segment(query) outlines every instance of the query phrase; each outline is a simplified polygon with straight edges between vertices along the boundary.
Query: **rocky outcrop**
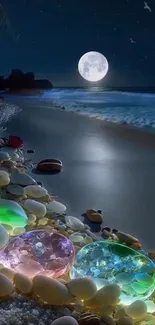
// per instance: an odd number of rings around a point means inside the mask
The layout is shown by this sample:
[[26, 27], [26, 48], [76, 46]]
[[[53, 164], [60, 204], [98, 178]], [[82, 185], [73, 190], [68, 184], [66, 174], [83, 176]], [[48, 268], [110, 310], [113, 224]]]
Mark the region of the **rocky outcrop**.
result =
[[38, 80], [35, 79], [35, 76], [33, 72], [31, 72], [23, 73], [21, 70], [17, 69], [13, 69], [10, 75], [6, 78], [5, 78], [2, 76], [0, 76], [0, 90], [17, 91], [26, 90], [24, 89], [34, 90], [38, 89], [39, 90], [52, 89], [53, 87], [52, 83], [48, 80], [44, 79]]

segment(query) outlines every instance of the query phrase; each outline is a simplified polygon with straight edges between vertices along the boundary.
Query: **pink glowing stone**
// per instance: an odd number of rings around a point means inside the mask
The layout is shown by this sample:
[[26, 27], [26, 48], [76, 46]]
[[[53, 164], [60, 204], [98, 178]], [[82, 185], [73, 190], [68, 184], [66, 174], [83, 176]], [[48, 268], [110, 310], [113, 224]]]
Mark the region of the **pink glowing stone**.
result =
[[27, 232], [15, 238], [9, 242], [5, 249], [0, 252], [0, 261], [4, 266], [9, 268], [17, 272], [22, 273], [30, 277], [34, 277], [36, 274], [40, 274], [56, 278], [61, 276], [70, 270], [74, 259], [74, 248], [73, 244], [69, 239], [58, 233], [45, 230], [36, 230]]

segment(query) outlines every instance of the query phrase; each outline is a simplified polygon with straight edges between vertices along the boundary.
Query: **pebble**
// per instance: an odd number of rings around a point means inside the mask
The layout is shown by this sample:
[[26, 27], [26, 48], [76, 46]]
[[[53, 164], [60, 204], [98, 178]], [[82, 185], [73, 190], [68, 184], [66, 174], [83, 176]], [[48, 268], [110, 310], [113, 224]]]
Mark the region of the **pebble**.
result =
[[68, 290], [66, 286], [58, 281], [48, 277], [41, 275], [36, 275], [33, 279], [33, 287], [34, 293], [38, 295], [42, 301], [46, 302], [51, 305], [64, 305], [68, 303], [66, 302], [69, 302], [71, 298]]
[[24, 186], [33, 185], [37, 184], [36, 183], [36, 182], [30, 175], [22, 173], [16, 172], [12, 174], [10, 179], [11, 181], [11, 183]]
[[140, 300], [137, 300], [130, 305], [126, 307], [125, 311], [127, 315], [135, 319], [144, 318], [147, 313], [147, 307], [146, 303]]
[[[78, 325], [78, 323], [75, 318], [74, 318], [70, 316], [64, 316], [62, 317], [61, 317], [52, 322], [52, 325]], [[94, 325], [96, 325], [95, 323]]]
[[132, 319], [133, 318], [127, 317], [122, 317], [124, 318], [120, 318], [117, 322], [117, 325], [134, 325], [134, 323]]
[[7, 297], [11, 295], [14, 290], [13, 284], [11, 280], [3, 274], [0, 273], [0, 295], [1, 299], [3, 297]]
[[0, 170], [0, 187], [2, 187], [6, 186], [10, 183], [10, 179], [9, 175], [6, 171], [2, 170]]
[[24, 190], [22, 186], [13, 184], [9, 184], [7, 187], [7, 192], [8, 192], [14, 195], [19, 196], [23, 196], [24, 194]]
[[116, 284], [110, 284], [106, 286], [97, 291], [96, 295], [90, 300], [86, 302], [87, 306], [93, 307], [97, 306], [108, 305], [113, 305], [117, 304], [119, 296], [120, 296], [121, 292], [121, 291], [120, 287]]
[[29, 294], [31, 293], [33, 284], [32, 285], [32, 280], [28, 277], [27, 276], [20, 273], [17, 273], [14, 275], [13, 282], [16, 289], [17, 290], [21, 293], [25, 294]]
[[48, 191], [44, 188], [38, 185], [28, 185], [30, 186], [26, 186], [24, 189], [24, 194], [30, 197], [35, 198], [41, 198], [47, 195], [48, 193]]
[[72, 216], [65, 216], [66, 225], [70, 228], [76, 231], [78, 231], [84, 229], [85, 229], [85, 224], [84, 226], [83, 222], [76, 218]]
[[46, 206], [43, 204], [34, 200], [28, 199], [24, 202], [24, 204], [23, 205], [26, 210], [31, 213], [37, 216], [38, 217], [44, 217], [46, 215], [47, 209], [46, 211]]
[[96, 293], [97, 292], [97, 288], [93, 280], [89, 278], [85, 277], [84, 278], [80, 278], [72, 279], [69, 283], [68, 281], [67, 286], [69, 290], [72, 295], [83, 300], [87, 300], [92, 298]]
[[3, 274], [4, 275], [12, 281], [14, 277], [15, 273], [14, 271], [8, 268], [4, 267], [3, 267], [1, 268], [0, 269], [0, 274]]
[[2, 151], [0, 151], [0, 161], [4, 160], [5, 158], [5, 160], [10, 158], [10, 157], [9, 153]]
[[35, 153], [35, 150], [31, 149], [29, 149], [28, 148], [27, 153]]
[[47, 212], [49, 213], [53, 213], [63, 215], [61, 214], [65, 213], [66, 209], [66, 206], [59, 202], [55, 200], [54, 200], [51, 202], [46, 204]]
[[102, 223], [103, 222], [103, 218], [101, 214], [96, 212], [97, 213], [93, 213], [88, 216], [89, 220], [95, 223]]

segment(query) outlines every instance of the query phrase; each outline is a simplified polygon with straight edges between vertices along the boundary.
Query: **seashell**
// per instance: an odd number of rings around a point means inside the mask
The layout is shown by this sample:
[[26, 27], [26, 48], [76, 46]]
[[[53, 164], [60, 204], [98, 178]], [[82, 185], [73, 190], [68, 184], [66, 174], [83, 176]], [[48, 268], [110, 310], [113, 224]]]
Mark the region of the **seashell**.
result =
[[11, 295], [14, 289], [13, 284], [10, 279], [3, 274], [0, 273], [0, 298], [7, 297]]
[[120, 287], [116, 284], [110, 284], [106, 286], [97, 291], [96, 295], [91, 299], [92, 300], [87, 301], [87, 305], [91, 307], [91, 306], [95, 307], [93, 306], [110, 305], [115, 305], [118, 301], [118, 299], [121, 293], [121, 291]]
[[27, 276], [20, 273], [16, 273], [14, 276], [13, 281], [14, 284], [16, 289], [21, 293], [24, 294], [29, 294], [31, 293], [33, 284], [32, 285], [32, 280], [28, 277]]
[[4, 275], [11, 280], [13, 280], [15, 273], [14, 271], [8, 268], [4, 267], [3, 267], [1, 268], [0, 269], [0, 274], [3, 274]]
[[61, 283], [57, 280], [41, 275], [36, 275], [33, 279], [33, 290], [36, 295], [43, 301], [51, 305], [65, 305], [69, 302], [71, 298], [68, 290], [66, 286]]
[[147, 313], [147, 306], [145, 302], [140, 300], [137, 300], [130, 305], [125, 308], [125, 311], [127, 315], [135, 319], [143, 318]]
[[8, 173], [4, 170], [0, 170], [0, 187], [2, 187], [7, 186], [10, 182], [10, 178]]
[[57, 319], [52, 322], [52, 325], [78, 325], [78, 323], [76, 319], [70, 316], [64, 316], [62, 317], [61, 317]]
[[6, 229], [1, 225], [0, 226], [0, 250], [6, 246], [9, 241], [9, 235]]
[[81, 299], [86, 300], [90, 299], [96, 294], [97, 290], [97, 288], [95, 284], [92, 279], [86, 277], [84, 278], [78, 278], [74, 279], [67, 283], [67, 286], [69, 290], [72, 295]]
[[103, 218], [101, 214], [96, 212], [97, 213], [94, 213], [90, 214], [88, 218], [89, 218], [89, 220], [95, 223], [95, 222], [98, 223], [102, 223], [103, 222]]
[[52, 202], [46, 204], [47, 212], [47, 213], [51, 212], [49, 213], [54, 213], [62, 215], [64, 212], [65, 214], [66, 208], [66, 206], [61, 203], [57, 201], [53, 200]]
[[79, 324], [80, 325], [100, 325], [100, 321], [98, 317], [97, 316], [92, 314], [88, 312], [81, 314], [81, 316], [78, 322]]
[[8, 153], [4, 151], [0, 151], [0, 161], [4, 160], [8, 160], [10, 157], [9, 153]]
[[48, 193], [48, 191], [44, 188], [38, 185], [28, 185], [30, 186], [26, 186], [24, 189], [25, 196], [26, 195], [30, 197], [37, 198], [41, 198], [47, 195]]
[[71, 216], [65, 216], [66, 225], [70, 228], [76, 231], [77, 229], [77, 231], [80, 230], [85, 229], [85, 226], [82, 221], [81, 221], [75, 217]]
[[10, 179], [11, 181], [11, 183], [21, 185], [23, 186], [34, 185], [36, 184], [36, 181], [29, 175], [24, 173], [16, 172], [12, 174]]
[[38, 217], [44, 217], [46, 213], [46, 206], [43, 204], [34, 200], [28, 199], [24, 202], [24, 208], [31, 213], [37, 216]]
[[132, 318], [128, 317], [124, 317], [120, 318], [117, 322], [117, 325], [134, 325]]

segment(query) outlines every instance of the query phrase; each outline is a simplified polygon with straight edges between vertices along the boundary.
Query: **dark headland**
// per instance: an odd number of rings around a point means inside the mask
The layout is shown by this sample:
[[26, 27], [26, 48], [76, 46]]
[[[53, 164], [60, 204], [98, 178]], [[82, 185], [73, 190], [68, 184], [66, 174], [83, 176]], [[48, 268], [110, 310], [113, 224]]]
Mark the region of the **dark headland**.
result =
[[13, 69], [11, 73], [5, 78], [4, 76], [0, 76], [0, 91], [3, 91], [13, 93], [28, 93], [28, 94], [35, 91], [42, 90], [52, 89], [53, 87], [52, 83], [49, 80], [45, 79], [35, 79], [35, 75], [33, 72], [29, 72], [25, 73], [18, 69]]

